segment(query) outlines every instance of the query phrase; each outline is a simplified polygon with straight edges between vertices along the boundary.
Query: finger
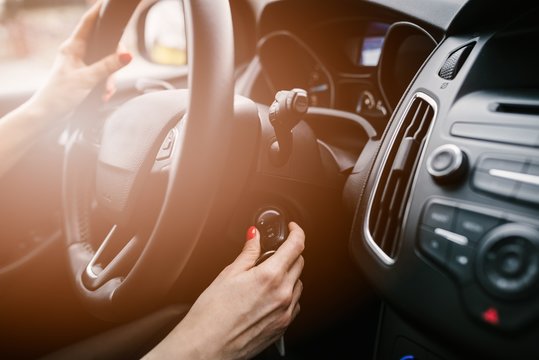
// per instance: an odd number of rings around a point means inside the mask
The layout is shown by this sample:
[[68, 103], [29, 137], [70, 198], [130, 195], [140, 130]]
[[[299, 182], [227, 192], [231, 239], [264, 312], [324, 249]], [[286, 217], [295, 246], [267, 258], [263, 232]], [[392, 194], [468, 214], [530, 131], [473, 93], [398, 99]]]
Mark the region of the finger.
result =
[[97, 0], [86, 12], [81, 19], [77, 25], [71, 37], [76, 40], [81, 40], [85, 42], [89, 37], [90, 35], [101, 8], [102, 0]]
[[128, 64], [132, 60], [132, 56], [128, 53], [124, 53], [120, 54], [115, 53], [106, 57], [91, 65], [87, 67], [86, 71], [89, 78], [93, 79], [96, 84], [110, 76], [115, 72]]
[[290, 306], [294, 306], [298, 304], [303, 290], [303, 284], [301, 280], [297, 280], [297, 281], [294, 286], [292, 297], [292, 300]]
[[107, 78], [106, 82], [105, 91], [102, 98], [105, 103], [109, 101], [116, 92], [116, 86], [115, 82], [114, 75], [112, 75]]
[[244, 247], [242, 251], [236, 259], [231, 266], [236, 269], [243, 271], [250, 269], [254, 266], [257, 260], [260, 255], [261, 248], [260, 243], [260, 234], [256, 227], [252, 226], [247, 230], [247, 238]]
[[287, 283], [291, 286], [297, 282], [303, 270], [304, 266], [304, 258], [301, 256], [299, 256], [294, 263], [287, 273], [286, 278]]
[[264, 266], [287, 270], [293, 265], [304, 249], [305, 243], [305, 235], [300, 226], [293, 222], [289, 223], [289, 230], [290, 232], [288, 237], [285, 241], [277, 250], [274, 255], [262, 264]]
[[292, 313], [292, 318], [291, 322], [293, 322], [295, 318], [296, 318], [300, 311], [300, 307], [301, 309], [299, 302], [297, 303], [296, 304]]
[[300, 309], [299, 300], [301, 296], [303, 289], [303, 283], [299, 280], [298, 280], [295, 285], [293, 290], [292, 299], [292, 300], [288, 307], [286, 311], [286, 314], [288, 321], [287, 320], [288, 325], [292, 322], [299, 312]]

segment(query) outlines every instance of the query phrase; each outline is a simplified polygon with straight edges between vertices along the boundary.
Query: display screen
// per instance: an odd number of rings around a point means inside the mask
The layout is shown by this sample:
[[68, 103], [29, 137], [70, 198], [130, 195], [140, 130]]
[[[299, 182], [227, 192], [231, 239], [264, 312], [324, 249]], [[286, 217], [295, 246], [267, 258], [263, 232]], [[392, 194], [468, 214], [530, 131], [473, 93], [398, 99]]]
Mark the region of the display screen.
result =
[[363, 66], [377, 66], [381, 53], [382, 48], [387, 30], [389, 28], [389, 24], [379, 23], [370, 23], [367, 28], [364, 38], [362, 40], [361, 50], [359, 58], [358, 65]]

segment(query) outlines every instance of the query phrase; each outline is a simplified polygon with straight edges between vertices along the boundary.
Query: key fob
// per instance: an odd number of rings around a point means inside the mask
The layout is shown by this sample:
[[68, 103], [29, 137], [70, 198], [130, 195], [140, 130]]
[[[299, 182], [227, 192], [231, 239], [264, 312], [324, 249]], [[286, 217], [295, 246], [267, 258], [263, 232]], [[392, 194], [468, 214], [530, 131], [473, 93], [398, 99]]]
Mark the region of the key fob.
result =
[[269, 258], [288, 237], [288, 226], [286, 218], [283, 212], [274, 208], [262, 210], [257, 217], [256, 222], [256, 226], [260, 233], [261, 239], [261, 256], [257, 261], [257, 265]]

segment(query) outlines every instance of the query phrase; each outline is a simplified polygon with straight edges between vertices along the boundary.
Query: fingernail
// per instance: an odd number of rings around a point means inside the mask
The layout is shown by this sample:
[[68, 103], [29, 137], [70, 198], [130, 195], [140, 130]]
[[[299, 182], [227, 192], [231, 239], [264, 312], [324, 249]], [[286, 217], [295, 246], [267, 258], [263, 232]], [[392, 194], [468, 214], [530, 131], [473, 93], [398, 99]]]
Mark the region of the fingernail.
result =
[[252, 239], [256, 236], [256, 232], [257, 230], [255, 226], [252, 226], [248, 229], [246, 239], [247, 241]]
[[132, 59], [132, 55], [129, 53], [122, 53], [119, 55], [119, 59], [121, 63], [125, 65], [129, 63]]

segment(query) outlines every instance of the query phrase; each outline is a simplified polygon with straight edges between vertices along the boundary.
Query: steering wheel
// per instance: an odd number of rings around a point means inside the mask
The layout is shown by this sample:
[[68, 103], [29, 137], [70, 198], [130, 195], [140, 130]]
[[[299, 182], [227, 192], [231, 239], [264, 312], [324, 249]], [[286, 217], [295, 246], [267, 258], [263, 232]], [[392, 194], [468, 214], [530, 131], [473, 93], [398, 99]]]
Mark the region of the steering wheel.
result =
[[[227, 0], [184, 0], [188, 46], [189, 89], [185, 91], [170, 91], [143, 95], [126, 102], [105, 119], [100, 118], [98, 94], [97, 88], [77, 111], [72, 123], [66, 151], [63, 178], [63, 218], [71, 276], [78, 294], [91, 312], [100, 317], [114, 320], [126, 318], [150, 309], [170, 291], [186, 264], [202, 232], [225, 167], [227, 148], [232, 134], [234, 47], [230, 8]], [[127, 22], [138, 4], [139, 0], [110, 0], [104, 4], [90, 44], [90, 61], [114, 51]], [[96, 213], [107, 228], [101, 232], [96, 230], [93, 218]]]

